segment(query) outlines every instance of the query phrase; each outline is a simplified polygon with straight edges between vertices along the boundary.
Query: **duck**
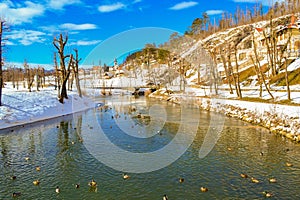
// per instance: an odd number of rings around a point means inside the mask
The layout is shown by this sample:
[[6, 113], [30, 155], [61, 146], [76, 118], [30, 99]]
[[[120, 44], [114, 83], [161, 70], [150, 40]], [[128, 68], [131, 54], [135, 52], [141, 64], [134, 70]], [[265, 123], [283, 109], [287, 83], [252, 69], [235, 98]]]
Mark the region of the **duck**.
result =
[[242, 173], [239, 175], [243, 178], [248, 178], [248, 175], [243, 173]]
[[286, 165], [288, 167], [292, 167], [294, 165], [291, 163], [287, 162]]
[[207, 192], [208, 190], [208, 188], [204, 187], [202, 187], [200, 188], [201, 192]]
[[34, 180], [33, 183], [35, 185], [39, 185], [40, 183], [40, 181], [38, 180]]
[[40, 171], [41, 169], [41, 167], [40, 166], [36, 166], [36, 171]]
[[29, 157], [25, 157], [25, 159], [27, 162], [30, 158]]
[[184, 182], [184, 178], [179, 178], [179, 182], [182, 183]]
[[259, 183], [259, 180], [255, 179], [257, 178], [252, 177], [251, 180], [253, 183]]
[[58, 185], [55, 190], [56, 193], [60, 193], [60, 189]]
[[75, 184], [75, 188], [79, 188], [81, 186], [79, 184]]
[[168, 200], [168, 198], [166, 194], [163, 196], [163, 200]]
[[263, 156], [265, 154], [262, 152], [260, 152], [260, 155]]
[[10, 179], [15, 180], [16, 178], [16, 176], [14, 175], [10, 177], [12, 178]]
[[273, 194], [267, 191], [265, 191], [263, 192], [264, 196], [268, 198], [273, 196]]
[[97, 185], [97, 182], [93, 179], [89, 182], [89, 186], [94, 187], [98, 186]]
[[232, 148], [228, 147], [227, 149], [228, 151], [232, 151]]
[[14, 197], [18, 197], [21, 196], [21, 192], [13, 192], [12, 196]]
[[124, 181], [125, 180], [130, 178], [130, 176], [129, 175], [124, 173], [123, 176]]
[[278, 181], [274, 178], [270, 178], [269, 181], [271, 183], [276, 183]]

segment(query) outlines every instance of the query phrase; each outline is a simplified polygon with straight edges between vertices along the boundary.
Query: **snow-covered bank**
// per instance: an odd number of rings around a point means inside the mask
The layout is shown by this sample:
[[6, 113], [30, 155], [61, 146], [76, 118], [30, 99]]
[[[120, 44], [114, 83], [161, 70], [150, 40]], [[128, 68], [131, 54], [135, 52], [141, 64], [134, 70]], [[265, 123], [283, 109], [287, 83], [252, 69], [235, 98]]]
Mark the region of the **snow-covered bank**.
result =
[[3, 106], [0, 106], [0, 129], [6, 128], [33, 122], [44, 120], [78, 112], [94, 107], [95, 105], [93, 101], [86, 97], [81, 98], [74, 92], [68, 92], [69, 99], [65, 100], [64, 104], [59, 103], [57, 99], [57, 91], [51, 87], [42, 89], [38, 91], [29, 92], [24, 90], [19, 90], [13, 89], [9, 86], [3, 89], [3, 93], [2, 100]]
[[281, 105], [274, 103], [274, 104], [253, 102], [237, 100], [233, 100], [221, 98], [212, 98], [192, 96], [185, 94], [173, 94], [169, 91], [162, 89], [150, 94], [149, 97], [165, 100], [179, 104], [188, 102], [192, 103], [202, 109], [215, 112], [221, 113], [231, 117], [237, 118], [250, 123], [262, 126], [270, 130], [272, 133], [281, 135], [287, 137], [287, 138], [300, 143], [300, 106]]

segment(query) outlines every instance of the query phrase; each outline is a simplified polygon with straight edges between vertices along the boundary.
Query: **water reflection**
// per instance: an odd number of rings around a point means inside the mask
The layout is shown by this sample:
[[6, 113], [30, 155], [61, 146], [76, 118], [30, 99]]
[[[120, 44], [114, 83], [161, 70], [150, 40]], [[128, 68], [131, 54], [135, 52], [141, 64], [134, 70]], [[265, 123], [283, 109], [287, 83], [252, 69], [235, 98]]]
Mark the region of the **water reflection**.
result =
[[[90, 110], [86, 112], [38, 123], [0, 131], [0, 199], [11, 199], [13, 192], [22, 192], [20, 199], [146, 199], [161, 199], [165, 193], [171, 199], [264, 199], [263, 191], [269, 191], [273, 193], [272, 199], [297, 199], [299, 195], [296, 189], [300, 183], [300, 161], [299, 157], [300, 146], [272, 134], [260, 127], [251, 125], [234, 119], [226, 118], [221, 136], [212, 151], [204, 159], [199, 159], [199, 150], [202, 145], [209, 126], [210, 119], [215, 119], [216, 114], [203, 111], [198, 115], [200, 122], [195, 140], [189, 149], [175, 162], [161, 170], [140, 174], [130, 173], [130, 179], [124, 180], [121, 172], [106, 166], [93, 157], [87, 150], [84, 144], [83, 135], [97, 131], [97, 126], [91, 123], [90, 118], [96, 118], [103, 129], [107, 130], [107, 137], [116, 145], [126, 150], [134, 152], [150, 152], [161, 148], [170, 142], [175, 136], [179, 128], [179, 107], [167, 102], [158, 102], [167, 108], [168, 119], [159, 133], [146, 139], [130, 136], [119, 129], [116, 120], [126, 123], [130, 118], [134, 123], [134, 127], [128, 127], [133, 131], [137, 131], [136, 126], [139, 125], [146, 129], [147, 122], [133, 117], [138, 113], [147, 114], [149, 108], [156, 102], [130, 101], [119, 106], [116, 98], [114, 103], [102, 110]], [[97, 189], [91, 189], [87, 182], [93, 179], [97, 180], [98, 185]], [[34, 186], [32, 182], [37, 179], [41, 181], [39, 186]], [[200, 187], [207, 187], [208, 191], [204, 193], [200, 192]], [[240, 173], [246, 173], [250, 178], [241, 178]], [[252, 183], [250, 177], [256, 178], [260, 183]], [[276, 183], [268, 182], [271, 177], [276, 178]], [[58, 185], [61, 193], [56, 194], [55, 189]], [[178, 178], [184, 178], [184, 182], [180, 183]], [[289, 167], [285, 166], [287, 162], [293, 165]], [[41, 170], [37, 171], [35, 166], [40, 166]], [[79, 188], [75, 188], [75, 184], [80, 184]], [[191, 118], [196, 117], [191, 112]], [[15, 180], [10, 179], [15, 175]], [[116, 113], [119, 117], [115, 118]]]

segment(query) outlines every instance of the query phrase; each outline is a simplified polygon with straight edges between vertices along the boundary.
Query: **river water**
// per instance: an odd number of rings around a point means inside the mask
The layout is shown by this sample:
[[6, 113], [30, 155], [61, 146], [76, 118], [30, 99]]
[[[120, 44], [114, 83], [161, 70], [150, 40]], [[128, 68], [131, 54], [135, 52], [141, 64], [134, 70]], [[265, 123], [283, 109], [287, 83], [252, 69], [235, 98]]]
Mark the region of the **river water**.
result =
[[[264, 190], [273, 194], [272, 199], [299, 199], [298, 187], [300, 183], [300, 146], [270, 133], [264, 129], [235, 119], [224, 117], [218, 114], [206, 112], [190, 106], [184, 107], [167, 102], [141, 98], [136, 100], [123, 95], [123, 97], [109, 97], [98, 100], [109, 106], [94, 109], [72, 115], [10, 129], [0, 130], [0, 199], [12, 199], [13, 192], [20, 192], [19, 199], [144, 199], [162, 199], [164, 193], [171, 199], [264, 199]], [[97, 187], [91, 188], [88, 184], [93, 178], [97, 183]], [[199, 156], [199, 151], [202, 147], [206, 147], [206, 155]], [[249, 177], [255, 177], [260, 183], [253, 183]], [[123, 180], [123, 175], [126, 171], [130, 179]], [[208, 187], [208, 192], [201, 192], [200, 187]], [[240, 173], [246, 173], [249, 178], [241, 178]], [[278, 182], [270, 183], [268, 178], [275, 178]], [[183, 129], [186, 136], [177, 137]], [[33, 181], [39, 179], [40, 185], [34, 185]], [[54, 192], [58, 185], [61, 193]], [[36, 166], [40, 166], [40, 171], [36, 171]], [[179, 178], [183, 178], [184, 182], [180, 183]], [[79, 188], [75, 188], [75, 184], [80, 184]], [[292, 163], [289, 168], [285, 163]], [[17, 176], [13, 181], [12, 176]]]

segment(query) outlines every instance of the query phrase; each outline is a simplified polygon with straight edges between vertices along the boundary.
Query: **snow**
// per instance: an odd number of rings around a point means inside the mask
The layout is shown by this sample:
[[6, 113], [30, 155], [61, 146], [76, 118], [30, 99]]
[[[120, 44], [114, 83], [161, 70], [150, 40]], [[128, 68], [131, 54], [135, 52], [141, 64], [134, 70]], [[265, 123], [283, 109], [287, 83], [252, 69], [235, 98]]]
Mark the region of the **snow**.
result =
[[293, 71], [299, 68], [300, 66], [300, 59], [299, 58], [297, 59], [288, 66], [287, 71]]
[[2, 129], [14, 126], [48, 119], [58, 117], [64, 115], [70, 114], [88, 109], [94, 107], [94, 102], [90, 99], [86, 97], [81, 98], [74, 92], [69, 92], [69, 98], [64, 101], [64, 104], [59, 103], [57, 96], [57, 91], [52, 87], [44, 88], [39, 91], [33, 90], [31, 93], [24, 89], [17, 90], [12, 88], [12, 84], [8, 84], [3, 88], [2, 95], [2, 102], [3, 106], [0, 106], [0, 129]]

